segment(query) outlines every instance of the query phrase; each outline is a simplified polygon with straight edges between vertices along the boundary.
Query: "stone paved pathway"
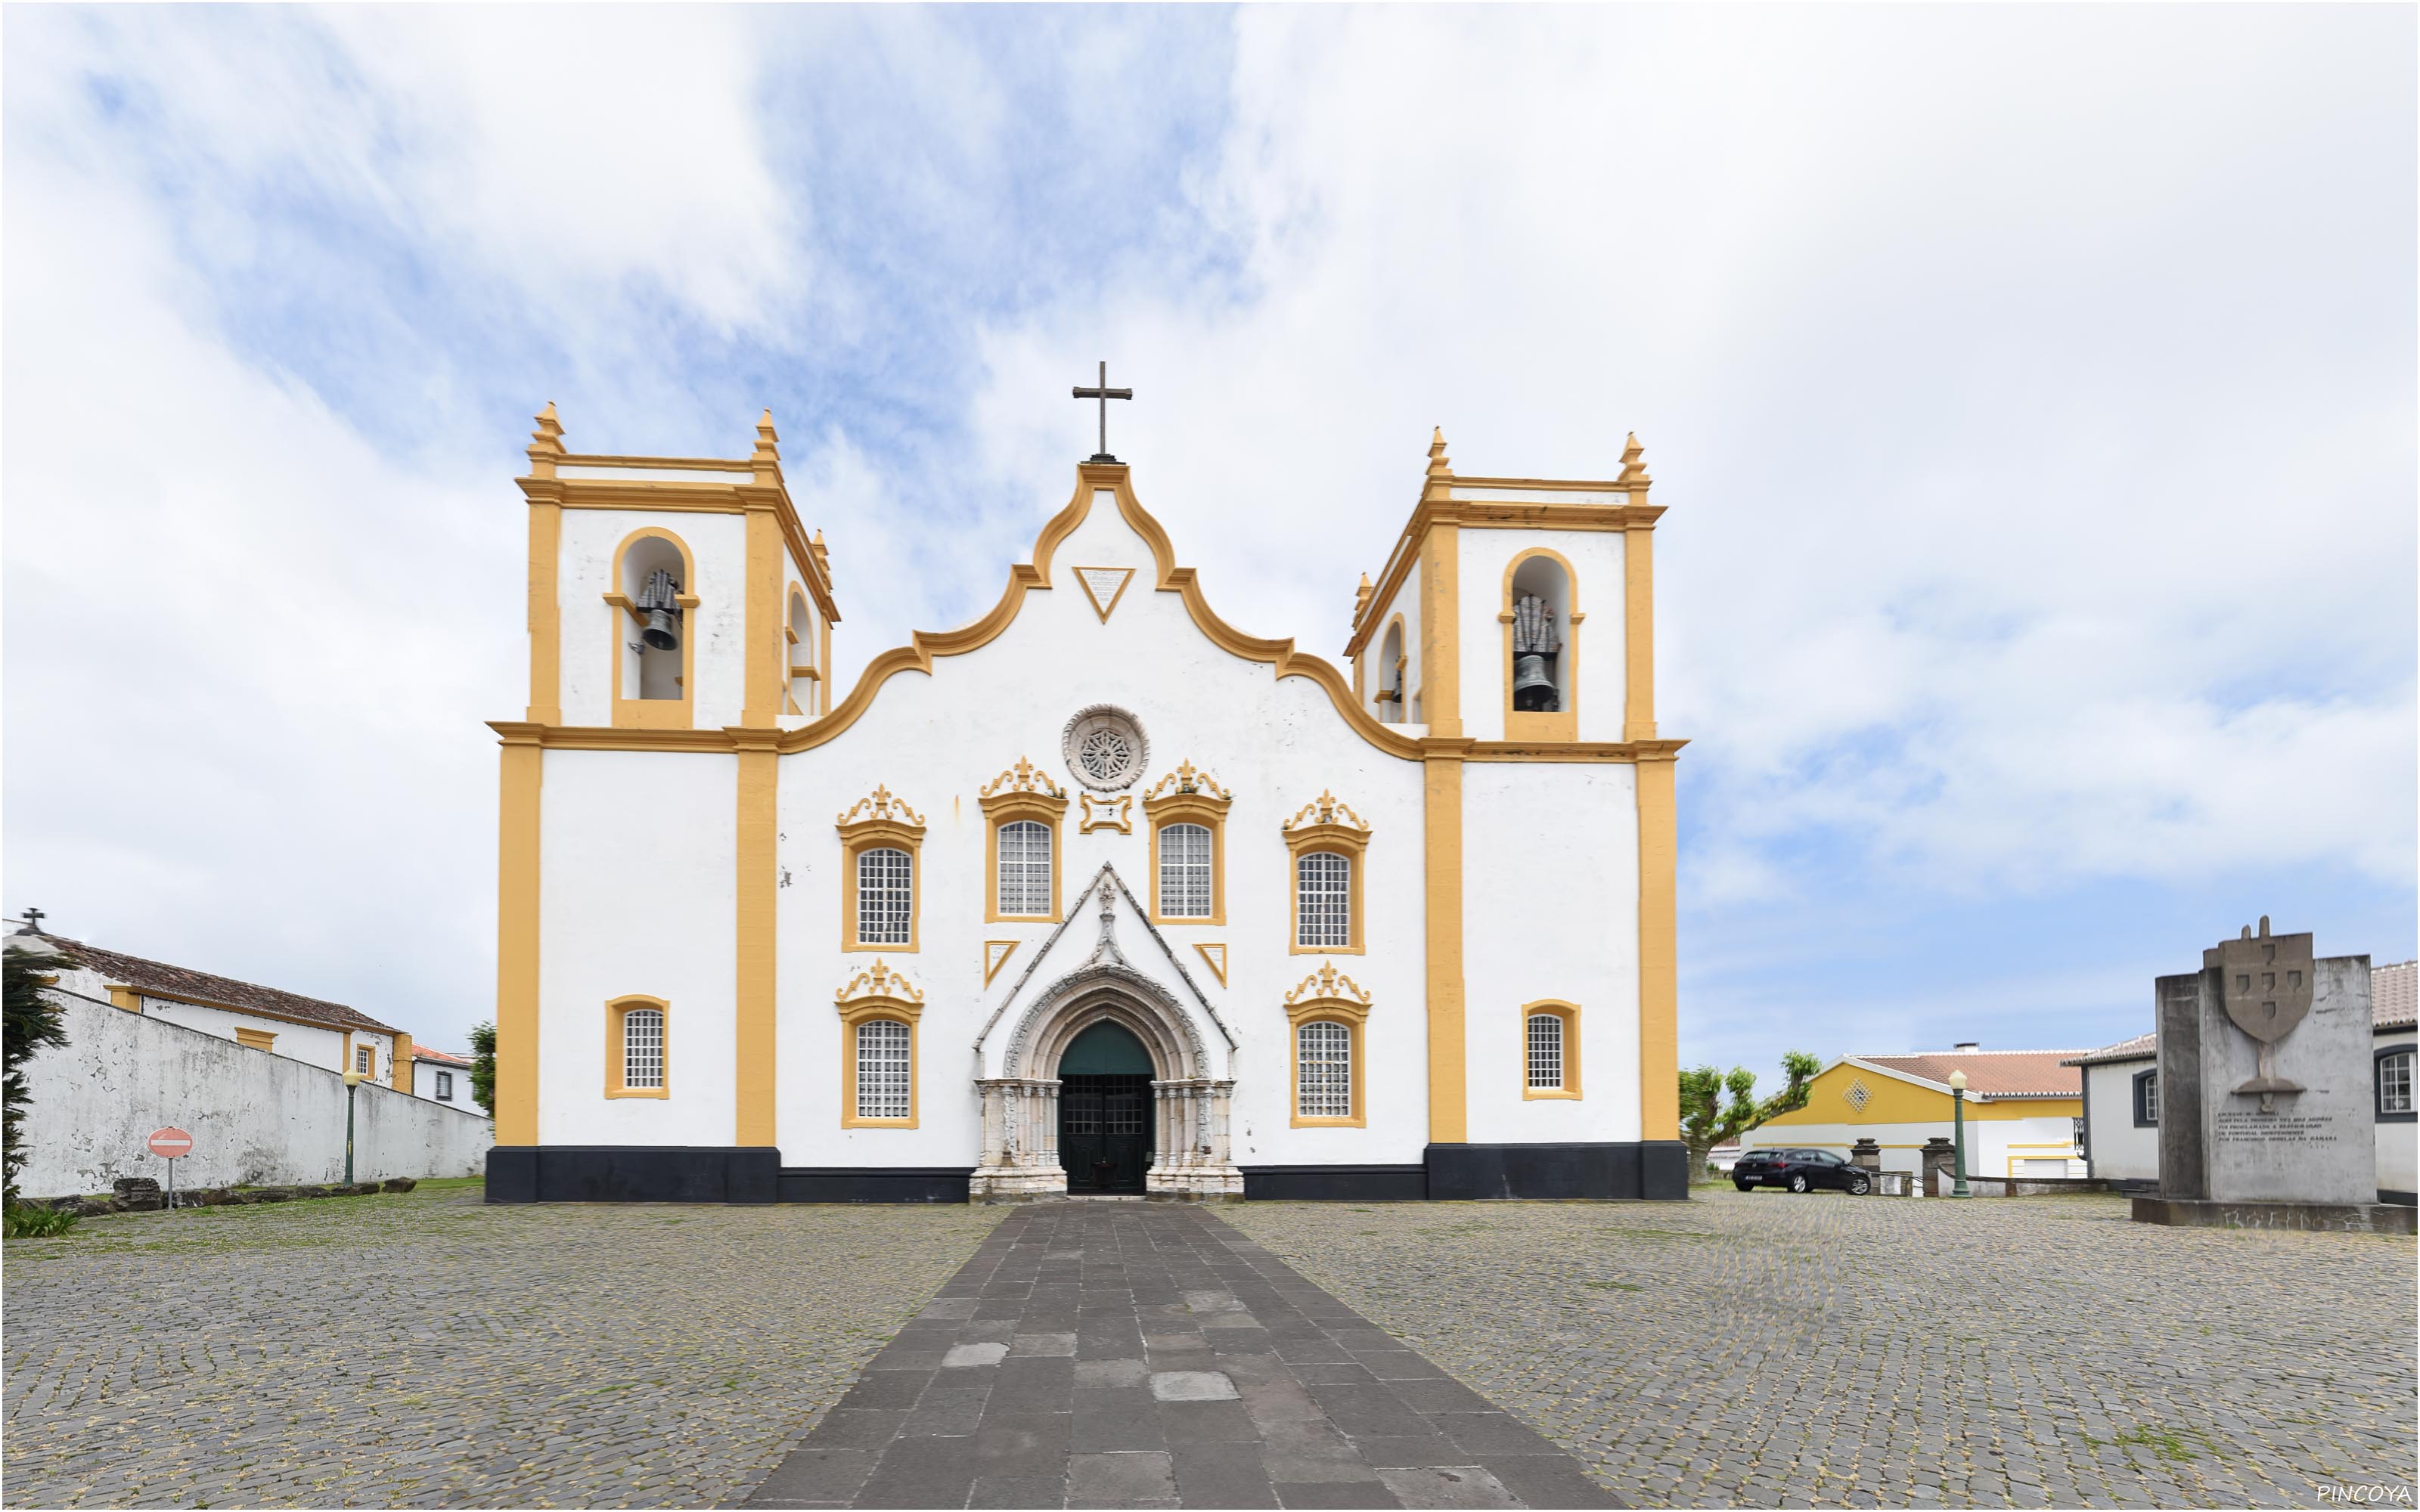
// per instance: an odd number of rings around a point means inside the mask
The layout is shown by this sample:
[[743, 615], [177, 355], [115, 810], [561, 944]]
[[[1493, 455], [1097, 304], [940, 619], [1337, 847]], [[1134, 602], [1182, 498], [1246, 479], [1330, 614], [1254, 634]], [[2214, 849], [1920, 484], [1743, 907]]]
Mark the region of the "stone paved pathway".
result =
[[1171, 1204], [1075, 1202], [1020, 1208], [998, 1227], [952, 1282], [874, 1360], [818, 1427], [746, 1501], [757, 1507], [1585, 1507], [1620, 1505], [1575, 1460], [1200, 1208]]

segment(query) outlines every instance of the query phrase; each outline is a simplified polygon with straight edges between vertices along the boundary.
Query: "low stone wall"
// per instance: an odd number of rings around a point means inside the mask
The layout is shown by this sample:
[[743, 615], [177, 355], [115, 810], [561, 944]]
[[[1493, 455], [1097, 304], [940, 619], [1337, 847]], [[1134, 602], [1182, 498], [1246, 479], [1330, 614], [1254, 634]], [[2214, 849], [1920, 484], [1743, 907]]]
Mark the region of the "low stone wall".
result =
[[[150, 1133], [172, 1124], [194, 1134], [194, 1150], [176, 1164], [178, 1188], [324, 1185], [344, 1178], [347, 1091], [340, 1074], [198, 1030], [56, 991], [68, 1042], [42, 1050], [23, 1064], [30, 1097], [23, 1132], [29, 1156], [17, 1186], [29, 1198], [108, 1193], [121, 1177], [165, 1180], [167, 1163], [148, 1153]], [[489, 1119], [366, 1082], [354, 1094], [356, 1179], [479, 1176], [494, 1134]]]
[[[412, 1178], [394, 1178], [381, 1181], [365, 1181], [349, 1184], [267, 1187], [205, 1188], [190, 1192], [179, 1190], [173, 1194], [177, 1207], [253, 1205], [336, 1196], [353, 1196], [413, 1191], [418, 1183]], [[73, 1196], [34, 1201], [28, 1204], [88, 1216], [117, 1212], [159, 1211], [167, 1210], [170, 1194], [148, 1178], [118, 1179], [110, 1196]]]

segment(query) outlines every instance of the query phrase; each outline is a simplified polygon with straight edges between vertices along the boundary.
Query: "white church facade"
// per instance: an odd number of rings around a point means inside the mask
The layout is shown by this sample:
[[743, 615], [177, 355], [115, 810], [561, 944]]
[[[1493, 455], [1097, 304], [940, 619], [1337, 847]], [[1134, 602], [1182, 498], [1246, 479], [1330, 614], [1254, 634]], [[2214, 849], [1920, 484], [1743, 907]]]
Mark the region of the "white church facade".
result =
[[830, 678], [840, 598], [830, 556], [792, 507], [769, 415], [738, 460], [572, 454], [550, 405], [529, 447], [529, 707], [502, 735], [497, 1106], [489, 1200], [968, 1201], [1120, 1192], [1175, 1197], [1684, 1197], [1687, 1173], [1676, 1125], [1673, 741], [1658, 737], [1653, 710], [1651, 481], [1634, 440], [1609, 482], [1457, 477], [1438, 437], [1407, 525], [1356, 599], [1345, 669], [1222, 621], [1121, 462], [1096, 455], [981, 619], [876, 655], [844, 697]]

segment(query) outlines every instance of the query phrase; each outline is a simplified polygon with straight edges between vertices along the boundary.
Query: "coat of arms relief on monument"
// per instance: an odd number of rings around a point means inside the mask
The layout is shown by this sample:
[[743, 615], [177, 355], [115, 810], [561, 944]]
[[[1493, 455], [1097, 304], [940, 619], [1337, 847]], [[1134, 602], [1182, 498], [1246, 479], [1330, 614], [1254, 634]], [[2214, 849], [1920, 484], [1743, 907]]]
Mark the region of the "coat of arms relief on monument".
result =
[[2238, 1094], [2259, 1095], [2262, 1112], [2273, 1112], [2275, 1093], [2305, 1091], [2302, 1085], [2275, 1074], [2274, 1046], [2304, 1020], [2313, 1005], [2313, 937], [2309, 933], [2272, 936], [2268, 916], [2261, 916], [2257, 938], [2247, 924], [2239, 938], [2221, 942], [2217, 951], [2223, 1007], [2230, 1022], [2258, 1044], [2257, 1074], [2232, 1089]]

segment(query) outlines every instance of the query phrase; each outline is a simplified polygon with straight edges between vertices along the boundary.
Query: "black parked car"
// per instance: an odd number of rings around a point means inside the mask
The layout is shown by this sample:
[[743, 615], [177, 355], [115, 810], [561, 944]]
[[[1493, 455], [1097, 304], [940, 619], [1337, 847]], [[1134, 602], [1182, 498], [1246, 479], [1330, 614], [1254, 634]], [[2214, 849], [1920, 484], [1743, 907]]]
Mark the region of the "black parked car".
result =
[[1866, 1195], [1873, 1188], [1870, 1173], [1828, 1151], [1804, 1149], [1761, 1149], [1744, 1152], [1730, 1173], [1736, 1188], [1744, 1193], [1761, 1185], [1778, 1186], [1797, 1194], [1826, 1186], [1858, 1196]]

